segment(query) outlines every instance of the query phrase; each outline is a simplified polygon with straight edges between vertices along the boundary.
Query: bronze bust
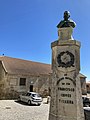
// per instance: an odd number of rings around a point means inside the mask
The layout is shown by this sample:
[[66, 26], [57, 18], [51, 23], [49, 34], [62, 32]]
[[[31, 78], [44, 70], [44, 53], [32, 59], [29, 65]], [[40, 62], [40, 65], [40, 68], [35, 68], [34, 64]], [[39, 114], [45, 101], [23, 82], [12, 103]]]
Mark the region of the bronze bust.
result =
[[73, 27], [73, 29], [76, 25], [76, 24], [73, 20], [69, 19], [70, 15], [70, 12], [69, 11], [65, 11], [64, 14], [64, 20], [61, 20], [59, 24], [58, 23], [57, 28], [69, 27]]

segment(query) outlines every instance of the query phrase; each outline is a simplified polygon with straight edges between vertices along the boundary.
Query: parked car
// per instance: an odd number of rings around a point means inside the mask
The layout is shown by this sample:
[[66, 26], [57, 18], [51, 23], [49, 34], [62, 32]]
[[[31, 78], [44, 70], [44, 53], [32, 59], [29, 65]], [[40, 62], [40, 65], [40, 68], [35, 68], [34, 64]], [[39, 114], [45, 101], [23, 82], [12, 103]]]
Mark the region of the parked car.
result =
[[84, 96], [82, 96], [83, 103], [83, 107], [84, 111], [85, 120], [90, 120], [90, 97]]
[[83, 103], [83, 107], [89, 107], [90, 105], [90, 98], [86, 96], [84, 96], [82, 97]]
[[85, 120], [90, 120], [90, 107], [84, 107], [84, 110]]
[[33, 104], [37, 105], [41, 105], [42, 99], [42, 98], [39, 93], [33, 92], [28, 92], [24, 95], [20, 95], [19, 100], [27, 103], [30, 105]]

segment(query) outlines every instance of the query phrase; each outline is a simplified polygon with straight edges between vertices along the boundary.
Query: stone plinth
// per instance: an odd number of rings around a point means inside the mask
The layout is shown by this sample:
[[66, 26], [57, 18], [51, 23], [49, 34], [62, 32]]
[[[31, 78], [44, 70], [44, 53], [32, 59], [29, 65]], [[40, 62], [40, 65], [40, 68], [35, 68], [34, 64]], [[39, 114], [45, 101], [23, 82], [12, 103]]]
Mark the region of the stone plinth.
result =
[[[59, 39], [51, 44], [52, 50], [52, 78], [51, 95], [51, 102], [50, 107], [49, 120], [84, 120], [84, 114], [82, 100], [81, 86], [79, 77], [80, 65], [80, 42], [79, 42], [75, 40], [71, 40], [71, 34], [66, 34], [64, 37], [64, 33], [68, 33], [68, 30], [69, 30], [72, 28], [68, 29], [67, 30], [63, 28], [63, 36], [59, 33], [60, 39]], [[60, 32], [60, 29], [62, 32], [62, 28], [61, 28], [60, 27], [59, 32]]]
[[57, 39], [62, 40], [73, 40], [72, 34], [73, 30], [73, 28], [71, 27], [68, 27], [64, 28], [59, 28], [58, 30], [58, 34], [59, 38]]

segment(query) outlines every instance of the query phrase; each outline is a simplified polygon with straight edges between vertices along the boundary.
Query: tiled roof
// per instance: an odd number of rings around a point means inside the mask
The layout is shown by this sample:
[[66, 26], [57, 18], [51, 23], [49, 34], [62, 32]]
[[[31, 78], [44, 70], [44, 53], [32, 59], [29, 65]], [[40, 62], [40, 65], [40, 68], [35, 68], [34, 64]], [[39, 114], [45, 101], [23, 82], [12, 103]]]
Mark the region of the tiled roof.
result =
[[51, 73], [51, 65], [49, 64], [47, 64], [36, 62], [31, 61], [27, 60], [20, 59], [4, 56], [0, 56], [0, 60], [2, 61], [4, 68], [7, 72], [7, 73], [12, 74], [17, 74], [32, 75], [47, 74]]
[[80, 73], [79, 76], [79, 77], [86, 78], [86, 76]]
[[[52, 73], [51, 69], [51, 65], [49, 64], [42, 63], [30, 61], [28, 60], [26, 60], [15, 58], [4, 56], [0, 56], [0, 61], [1, 59], [4, 68], [7, 73], [12, 74], [19, 74], [28, 75], [32, 75], [47, 74]], [[84, 76], [84, 75], [80, 73], [79, 76], [79, 77], [83, 77], [86, 78], [86, 76]]]

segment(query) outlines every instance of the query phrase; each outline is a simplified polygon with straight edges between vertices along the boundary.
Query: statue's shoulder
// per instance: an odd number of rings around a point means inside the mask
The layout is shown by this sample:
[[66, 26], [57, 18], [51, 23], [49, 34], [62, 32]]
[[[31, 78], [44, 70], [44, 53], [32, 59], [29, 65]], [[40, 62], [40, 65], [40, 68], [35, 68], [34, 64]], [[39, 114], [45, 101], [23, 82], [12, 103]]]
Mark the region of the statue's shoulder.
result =
[[69, 23], [70, 22], [72, 27], [74, 28], [76, 25], [76, 23], [71, 19], [69, 19]]
[[57, 28], [59, 28], [66, 22], [63, 20], [61, 20], [57, 26]]
[[71, 19], [67, 20], [70, 22], [76, 23]]

